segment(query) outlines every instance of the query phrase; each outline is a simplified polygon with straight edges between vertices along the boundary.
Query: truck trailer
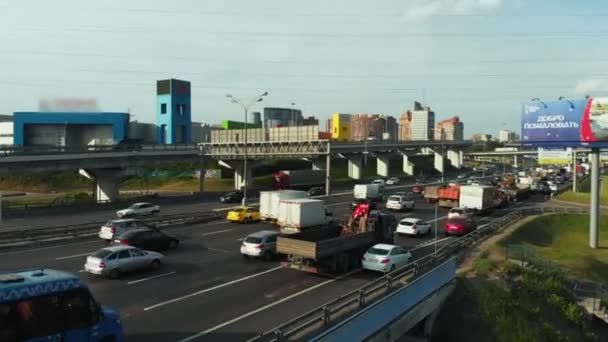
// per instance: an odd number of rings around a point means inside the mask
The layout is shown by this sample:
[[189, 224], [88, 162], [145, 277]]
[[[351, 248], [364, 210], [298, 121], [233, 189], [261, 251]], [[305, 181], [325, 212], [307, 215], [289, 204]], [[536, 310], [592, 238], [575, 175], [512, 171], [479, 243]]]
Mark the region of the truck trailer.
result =
[[306, 190], [316, 186], [324, 186], [326, 182], [326, 170], [283, 170], [285, 171], [280, 171], [274, 174], [272, 178], [272, 187], [274, 190], [293, 189], [299, 189]]
[[279, 215], [279, 211], [280, 201], [284, 200], [306, 198], [306, 192], [302, 191], [294, 190], [279, 190], [277, 191], [264, 191], [260, 192], [260, 213], [261, 219], [265, 220], [276, 221]]
[[486, 213], [490, 211], [494, 208], [495, 204], [494, 202], [496, 189], [492, 186], [481, 186], [471, 185], [469, 186], [461, 186], [460, 188], [459, 207], [463, 207], [471, 209], [478, 213]]
[[324, 200], [303, 198], [297, 199], [280, 200], [279, 205], [277, 224], [279, 225], [281, 233], [288, 234], [298, 233], [307, 230], [327, 227], [333, 223], [332, 214], [326, 209]]

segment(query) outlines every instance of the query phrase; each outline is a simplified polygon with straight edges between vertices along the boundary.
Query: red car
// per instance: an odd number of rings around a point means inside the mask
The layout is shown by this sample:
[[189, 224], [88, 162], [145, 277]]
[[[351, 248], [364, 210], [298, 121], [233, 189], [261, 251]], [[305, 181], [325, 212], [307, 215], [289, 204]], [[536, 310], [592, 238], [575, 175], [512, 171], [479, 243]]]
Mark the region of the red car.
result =
[[419, 185], [414, 185], [412, 188], [412, 192], [417, 194], [421, 194], [423, 191], [423, 187]]
[[446, 224], [444, 229], [445, 235], [465, 235], [477, 229], [477, 225], [473, 218], [462, 216], [456, 216], [447, 220]]

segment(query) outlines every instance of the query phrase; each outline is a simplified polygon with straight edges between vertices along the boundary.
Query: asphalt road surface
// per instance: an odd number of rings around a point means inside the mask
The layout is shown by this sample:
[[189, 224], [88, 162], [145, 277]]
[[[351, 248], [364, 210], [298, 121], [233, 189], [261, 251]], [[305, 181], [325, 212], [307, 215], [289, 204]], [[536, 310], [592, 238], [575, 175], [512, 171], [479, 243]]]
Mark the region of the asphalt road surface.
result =
[[[194, 341], [240, 341], [247, 340], [309, 310], [382, 276], [378, 273], [357, 270], [339, 277], [320, 276], [279, 267], [280, 259], [269, 262], [244, 259], [239, 252], [241, 242], [248, 234], [261, 230], [276, 229], [268, 223], [232, 224], [222, 220], [203, 224], [175, 227], [166, 231], [182, 240], [179, 249], [166, 253], [160, 270], [129, 274], [117, 280], [110, 280], [83, 272], [83, 265], [87, 255], [107, 244], [98, 240], [65, 242], [60, 245], [0, 253], [0, 269], [14, 269], [36, 267], [60, 269], [78, 274], [89, 286], [99, 302], [120, 312], [123, 322], [126, 341], [179, 341], [190, 338]], [[396, 217], [418, 217], [436, 224], [441, 232], [448, 210], [440, 208], [436, 218], [434, 205], [426, 204], [420, 196], [413, 212], [396, 213]], [[412, 249], [414, 260], [432, 252], [434, 248], [434, 233], [421, 237], [396, 237], [396, 244]], [[349, 214], [352, 194], [328, 198], [327, 202], [337, 221]], [[520, 207], [543, 204], [544, 198], [540, 196], [514, 205]], [[498, 211], [490, 216], [480, 218], [480, 224], [485, 224], [512, 209]], [[437, 244], [446, 244], [453, 238], [440, 236]]]

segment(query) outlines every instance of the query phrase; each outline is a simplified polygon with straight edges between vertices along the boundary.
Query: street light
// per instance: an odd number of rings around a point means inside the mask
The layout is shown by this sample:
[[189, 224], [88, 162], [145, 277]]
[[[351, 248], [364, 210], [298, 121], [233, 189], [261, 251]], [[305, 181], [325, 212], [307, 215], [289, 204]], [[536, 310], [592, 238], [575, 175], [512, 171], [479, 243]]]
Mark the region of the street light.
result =
[[546, 110], [547, 106], [543, 101], [542, 101], [538, 98], [532, 98], [531, 101], [537, 101], [541, 103], [544, 107]]
[[567, 101], [570, 105], [569, 111], [573, 111], [575, 107], [573, 103], [569, 100], [564, 97], [565, 96], [561, 96], [557, 99], [559, 100], [563, 100]]
[[291, 102], [291, 116], [292, 126], [297, 126], [297, 124], [295, 124], [295, 107], [296, 103], [295, 102]]
[[243, 173], [243, 194], [242, 205], [245, 206], [247, 205], [247, 186], [248, 182], [247, 171], [248, 148], [247, 150], [248, 136], [247, 132], [248, 118], [248, 114], [249, 110], [255, 103], [263, 101], [263, 97], [267, 96], [269, 92], [264, 92], [251, 100], [245, 104], [244, 102], [234, 97], [230, 94], [226, 94], [226, 96], [230, 101], [232, 103], [238, 104], [244, 111], [244, 117], [245, 121], [244, 130], [244, 150]]

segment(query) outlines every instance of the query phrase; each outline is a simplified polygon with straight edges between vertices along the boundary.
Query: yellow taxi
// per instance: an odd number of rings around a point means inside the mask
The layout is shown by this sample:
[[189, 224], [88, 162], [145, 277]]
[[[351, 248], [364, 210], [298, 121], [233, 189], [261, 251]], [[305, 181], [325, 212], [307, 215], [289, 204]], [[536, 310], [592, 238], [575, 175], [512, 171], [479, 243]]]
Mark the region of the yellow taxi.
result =
[[251, 207], [239, 207], [228, 212], [227, 216], [227, 220], [236, 223], [248, 223], [258, 221], [260, 220], [260, 215], [259, 211], [255, 208]]

